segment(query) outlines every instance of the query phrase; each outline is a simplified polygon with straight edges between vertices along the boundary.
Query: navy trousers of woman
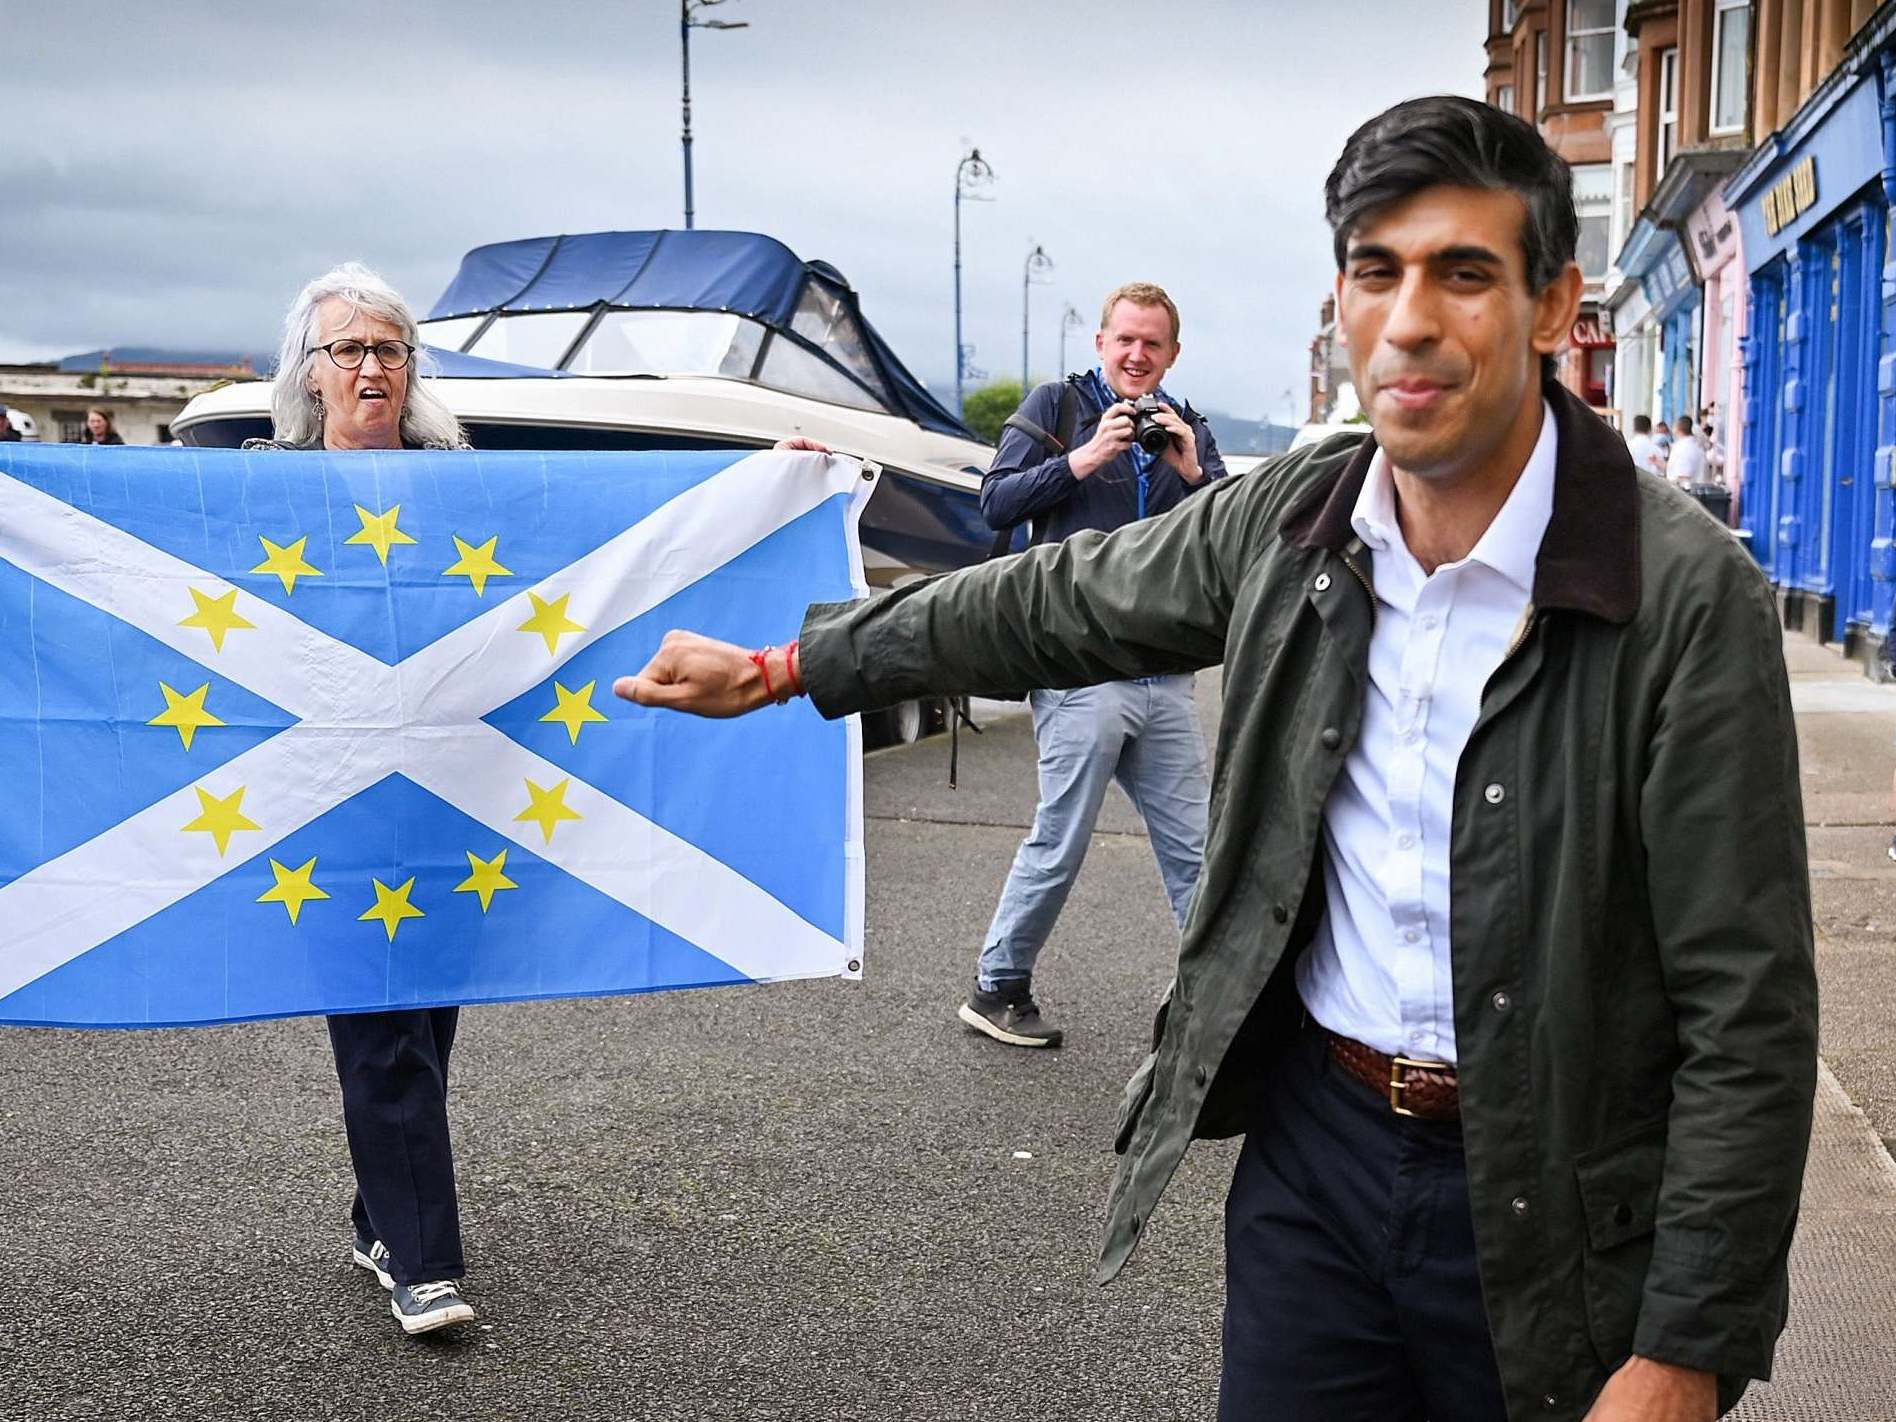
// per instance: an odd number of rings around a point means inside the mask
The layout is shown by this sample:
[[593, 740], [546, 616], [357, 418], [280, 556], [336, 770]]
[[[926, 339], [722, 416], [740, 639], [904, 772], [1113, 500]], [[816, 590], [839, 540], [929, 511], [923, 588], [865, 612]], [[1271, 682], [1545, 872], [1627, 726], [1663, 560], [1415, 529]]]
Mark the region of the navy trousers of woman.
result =
[[342, 1094], [346, 1132], [357, 1183], [352, 1215], [359, 1236], [381, 1241], [390, 1253], [389, 1273], [400, 1283], [411, 1284], [461, 1277], [464, 1271], [447, 1110], [448, 1062], [458, 1020], [458, 1007], [335, 1015], [327, 1018]]
[[1243, 1146], [1226, 1206], [1227, 1288], [1219, 1421], [1230, 1422], [1505, 1422], [1506, 1415], [1479, 1281], [1459, 1122], [1399, 1117], [1380, 1096], [1334, 1065], [1322, 1029], [1306, 1022], [1261, 1083], [1260, 1113]]

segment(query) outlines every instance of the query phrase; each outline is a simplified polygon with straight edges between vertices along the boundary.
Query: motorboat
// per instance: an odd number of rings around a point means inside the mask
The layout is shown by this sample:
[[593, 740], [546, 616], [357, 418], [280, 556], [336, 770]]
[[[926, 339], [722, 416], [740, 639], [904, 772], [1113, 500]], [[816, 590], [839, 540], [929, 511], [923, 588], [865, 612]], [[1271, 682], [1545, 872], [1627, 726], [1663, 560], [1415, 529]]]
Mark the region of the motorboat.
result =
[[[480, 449], [655, 449], [764, 448], [786, 436], [803, 435], [878, 464], [884, 473], [860, 523], [865, 566], [871, 584], [886, 587], [981, 560], [995, 539], [978, 512], [979, 485], [992, 453], [910, 373], [864, 317], [856, 294], [841, 273], [823, 261], [804, 261], [771, 236], [735, 231], [607, 231], [531, 238], [476, 247], [463, 257], [457, 275], [420, 325], [426, 348], [419, 366]], [[194, 398], [171, 426], [186, 445], [230, 447], [269, 433], [269, 381], [227, 385]]]

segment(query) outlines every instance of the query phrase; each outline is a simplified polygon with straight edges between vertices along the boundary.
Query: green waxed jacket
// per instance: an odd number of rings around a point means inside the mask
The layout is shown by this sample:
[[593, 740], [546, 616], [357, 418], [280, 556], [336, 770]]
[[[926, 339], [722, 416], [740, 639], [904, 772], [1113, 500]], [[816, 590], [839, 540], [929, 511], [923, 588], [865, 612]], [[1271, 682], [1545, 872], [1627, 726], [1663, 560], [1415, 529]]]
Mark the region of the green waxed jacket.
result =
[[[1761, 573], [1730, 535], [1666, 482], [1637, 475], [1618, 436], [1563, 389], [1547, 386], [1559, 436], [1556, 490], [1527, 615], [1490, 681], [1455, 777], [1451, 861], [1453, 988], [1466, 1156], [1483, 1291], [1512, 1418], [1580, 1418], [1611, 1370], [1632, 1353], [1720, 1373], [1721, 1409], [1768, 1370], [1787, 1307], [1787, 1265], [1809, 1134], [1816, 1069], [1817, 993], [1795, 734], [1773, 603]], [[1119, 1271], [1192, 1138], [1242, 1133], [1258, 1079], [1297, 1011], [1290, 969], [1322, 913], [1321, 809], [1360, 724], [1374, 607], [1368, 553], [1348, 523], [1373, 450], [1367, 437], [1338, 436], [1110, 535], [1086, 534], [864, 602], [813, 606], [802, 629], [801, 668], [817, 707], [832, 717], [932, 692], [1005, 693], [1225, 665], [1205, 864], [1151, 1055], [1127, 1088], [1100, 1266], [1102, 1281]]]

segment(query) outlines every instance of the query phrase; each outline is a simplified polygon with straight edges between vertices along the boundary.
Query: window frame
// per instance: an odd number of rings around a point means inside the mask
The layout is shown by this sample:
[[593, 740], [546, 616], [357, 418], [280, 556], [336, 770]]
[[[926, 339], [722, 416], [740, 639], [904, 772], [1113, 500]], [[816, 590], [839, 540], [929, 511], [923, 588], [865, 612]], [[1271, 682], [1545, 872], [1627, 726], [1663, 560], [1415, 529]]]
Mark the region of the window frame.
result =
[[[1751, 40], [1754, 5], [1751, 0], [1714, 0], [1711, 22], [1711, 54], [1707, 100], [1707, 136], [1726, 136], [1743, 133], [1749, 120], [1750, 90], [1749, 53]], [[1724, 16], [1737, 11], [1744, 11], [1746, 59], [1739, 72], [1740, 115], [1736, 123], [1722, 126], [1717, 123], [1725, 25]]]
[[1497, 85], [1494, 107], [1505, 113], [1513, 114], [1517, 113], [1516, 90], [1512, 83]]
[[[1568, 28], [1565, 35], [1566, 61], [1564, 66], [1563, 91], [1567, 101], [1577, 103], [1612, 99], [1612, 70], [1611, 49], [1615, 27], [1613, 23], [1613, 6], [1608, 0], [1606, 22], [1594, 28], [1578, 29], [1573, 27], [1574, 4], [1570, 3], [1567, 8]], [[1578, 53], [1576, 46], [1580, 41], [1605, 36], [1609, 51], [1604, 70], [1606, 87], [1600, 91], [1583, 93], [1575, 92], [1577, 77], [1574, 62]]]
[[1679, 49], [1676, 45], [1658, 51], [1659, 67], [1655, 113], [1654, 156], [1653, 184], [1657, 185], [1678, 150], [1679, 105], [1678, 101], [1679, 75]]
[[1549, 42], [1548, 31], [1544, 28], [1535, 30], [1535, 80], [1534, 103], [1536, 115], [1553, 100], [1549, 92]]

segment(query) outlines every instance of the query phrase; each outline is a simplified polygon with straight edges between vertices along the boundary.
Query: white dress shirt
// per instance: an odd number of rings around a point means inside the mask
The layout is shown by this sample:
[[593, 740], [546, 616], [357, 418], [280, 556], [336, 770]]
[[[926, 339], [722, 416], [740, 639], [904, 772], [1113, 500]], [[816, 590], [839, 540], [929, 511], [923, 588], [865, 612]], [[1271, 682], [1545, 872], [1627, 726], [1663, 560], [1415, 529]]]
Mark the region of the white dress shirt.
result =
[[1483, 688], [1504, 657], [1530, 602], [1537, 556], [1553, 503], [1556, 450], [1554, 416], [1544, 403], [1540, 437], [1512, 492], [1469, 554], [1426, 575], [1402, 539], [1390, 466], [1380, 449], [1374, 456], [1350, 522], [1371, 553], [1376, 613], [1369, 651], [1369, 684], [1359, 733], [1324, 806], [1326, 913], [1296, 970], [1300, 995], [1311, 1016], [1324, 1027], [1386, 1053], [1453, 1063], [1456, 1059], [1451, 970], [1449, 844], [1457, 763], [1478, 715]]
[[1699, 443], [1696, 436], [1680, 436], [1675, 438], [1672, 449], [1668, 457], [1667, 474], [1670, 479], [1684, 487], [1705, 482], [1706, 459], [1703, 448]]

